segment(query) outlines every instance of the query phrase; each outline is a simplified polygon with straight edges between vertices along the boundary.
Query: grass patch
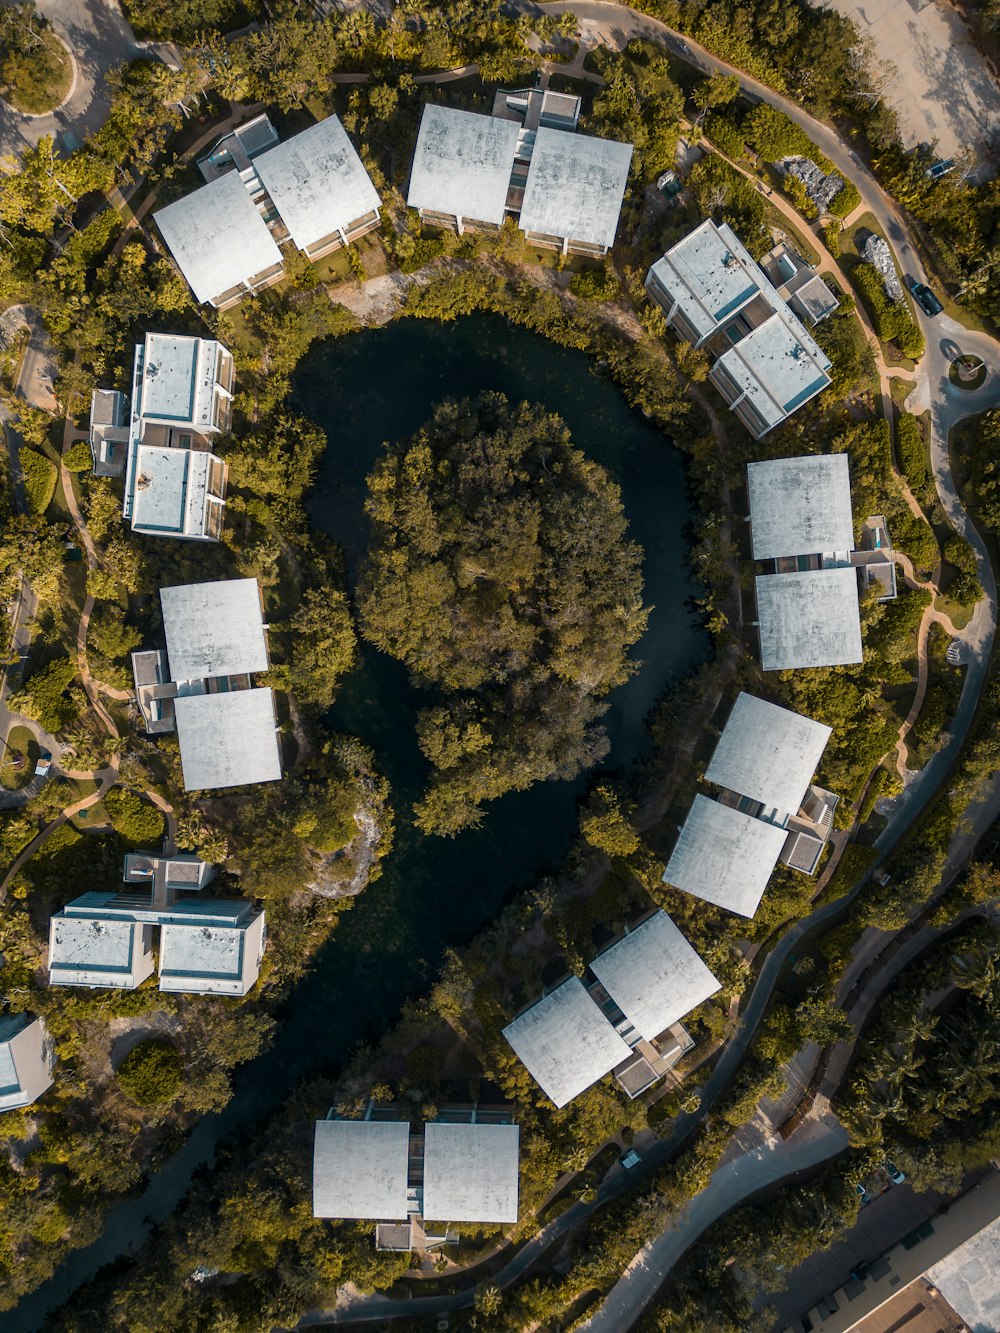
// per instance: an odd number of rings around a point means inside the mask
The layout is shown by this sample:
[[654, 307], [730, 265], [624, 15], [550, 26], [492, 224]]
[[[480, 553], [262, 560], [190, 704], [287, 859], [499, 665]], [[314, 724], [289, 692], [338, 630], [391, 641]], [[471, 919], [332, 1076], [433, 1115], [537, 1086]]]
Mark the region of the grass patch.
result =
[[29, 50], [18, 42], [19, 49], [12, 49], [12, 44], [8, 45], [0, 61], [0, 96], [17, 111], [35, 115], [44, 114], [53, 110], [66, 98], [73, 81], [73, 63], [66, 45], [48, 25], [35, 32], [37, 44]]
[[14, 725], [7, 736], [7, 741], [0, 758], [0, 783], [5, 789], [15, 791], [27, 786], [34, 778], [34, 770], [40, 755], [40, 748], [34, 734], [24, 725]]
[[889, 383], [892, 402], [897, 408], [902, 408], [915, 386], [914, 382], [897, 377], [890, 377]]
[[972, 617], [974, 608], [966, 606], [952, 599], [945, 593], [939, 593], [934, 600], [934, 608], [948, 616], [955, 628], [960, 630], [967, 626]]

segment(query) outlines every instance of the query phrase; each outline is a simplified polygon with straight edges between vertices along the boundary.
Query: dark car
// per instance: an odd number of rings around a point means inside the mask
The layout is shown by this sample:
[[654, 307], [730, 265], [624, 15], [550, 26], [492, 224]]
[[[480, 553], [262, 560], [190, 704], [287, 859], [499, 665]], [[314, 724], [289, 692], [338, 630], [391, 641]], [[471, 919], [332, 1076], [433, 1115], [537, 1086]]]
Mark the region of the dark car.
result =
[[914, 298], [928, 316], [935, 316], [943, 310], [942, 304], [933, 292], [927, 285], [914, 282], [911, 287], [911, 291]]

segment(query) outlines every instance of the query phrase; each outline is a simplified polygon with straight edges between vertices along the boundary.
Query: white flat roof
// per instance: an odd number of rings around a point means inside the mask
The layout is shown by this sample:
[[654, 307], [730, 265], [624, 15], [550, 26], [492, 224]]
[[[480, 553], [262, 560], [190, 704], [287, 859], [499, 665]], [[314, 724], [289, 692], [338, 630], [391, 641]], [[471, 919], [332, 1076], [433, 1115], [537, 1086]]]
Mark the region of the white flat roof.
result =
[[653, 274], [676, 301], [685, 319], [704, 337], [770, 285], [728, 224], [717, 225], [709, 218], [669, 249], [652, 267]]
[[942, 1294], [947, 1302], [974, 1333], [991, 1333], [1000, 1327], [1000, 1217], [985, 1227], [943, 1259], [928, 1269], [925, 1276]]
[[754, 559], [761, 560], [782, 557], [852, 551], [855, 545], [848, 458], [846, 453], [777, 459], [749, 463], [747, 467], [748, 491]]
[[264, 671], [269, 666], [259, 589], [256, 578], [213, 581], [160, 588], [160, 596], [171, 677], [174, 681], [196, 680]]
[[215, 456], [205, 451], [140, 445], [137, 450], [134, 495], [131, 513], [132, 528], [159, 535], [200, 536], [204, 534], [205, 507], [211, 463]]
[[856, 570], [852, 567], [756, 576], [756, 590], [762, 664], [764, 671], [852, 664], [861, 662], [863, 656]]
[[521, 229], [611, 248], [614, 242], [633, 150], [632, 145], [557, 129], [539, 128], [531, 155], [518, 225]]
[[797, 813], [832, 732], [830, 727], [744, 692], [738, 696], [705, 774], [707, 780], [788, 814]]
[[519, 1129], [517, 1125], [428, 1123], [425, 1128], [423, 1187], [423, 1218], [437, 1222], [515, 1223], [518, 1217]]
[[612, 998], [642, 1037], [651, 1041], [717, 991], [721, 985], [665, 912], [659, 911], [591, 962], [591, 969]]
[[[137, 386], [141, 400], [133, 409], [145, 416], [195, 425], [196, 417], [205, 418], [204, 410], [197, 405], [207, 368], [214, 383], [215, 349], [218, 344], [187, 336], [150, 333], [145, 338], [137, 368], [141, 365], [142, 374]], [[207, 420], [199, 419], [198, 424], [208, 424]]]
[[211, 301], [281, 262], [281, 253], [238, 173], [232, 172], [217, 179], [154, 214], [160, 232], [199, 302]]
[[244, 923], [163, 922], [160, 938], [160, 989], [203, 994], [211, 993], [241, 995], [248, 991], [259, 975], [258, 961], [262, 947], [264, 916], [259, 913]]
[[230, 692], [181, 696], [175, 700], [174, 706], [185, 788], [192, 791], [231, 787], [278, 780], [281, 776], [280, 752], [276, 729], [272, 691], [265, 687]]
[[568, 979], [517, 1017], [503, 1030], [503, 1034], [524, 1065], [557, 1107], [562, 1107], [632, 1054], [631, 1049], [607, 1020], [578, 977]]
[[254, 166], [297, 247], [305, 249], [381, 206], [379, 196], [338, 117], [333, 114], [254, 159]]
[[153, 970], [152, 956], [138, 957], [143, 928], [141, 924], [133, 920], [57, 914], [50, 918], [49, 958], [48, 963], [50, 984], [62, 982], [85, 986], [130, 988], [140, 983]]
[[405, 1221], [408, 1215], [409, 1122], [325, 1120], [315, 1124], [313, 1168], [313, 1216], [321, 1218], [336, 1218]]
[[699, 794], [695, 799], [663, 876], [665, 882], [725, 909], [749, 918], [753, 917], [787, 837], [787, 830], [754, 818]]
[[412, 207], [499, 225], [503, 222], [520, 127], [516, 122], [428, 103], [424, 106], [412, 167], [407, 204]]
[[770, 426], [778, 424], [829, 384], [829, 361], [790, 311], [775, 312], [724, 352], [716, 362], [743, 390], [752, 404]]
[[45, 1048], [45, 1035], [40, 1019], [29, 1020], [22, 1014], [0, 1018], [0, 1112], [30, 1105], [52, 1084], [48, 1055]]

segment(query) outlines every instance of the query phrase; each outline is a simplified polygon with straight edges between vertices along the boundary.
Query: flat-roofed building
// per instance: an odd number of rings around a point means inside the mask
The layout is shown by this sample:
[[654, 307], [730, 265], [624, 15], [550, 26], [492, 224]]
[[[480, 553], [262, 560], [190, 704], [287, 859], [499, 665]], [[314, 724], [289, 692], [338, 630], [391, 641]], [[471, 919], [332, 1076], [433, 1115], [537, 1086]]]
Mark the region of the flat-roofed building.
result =
[[406, 1221], [411, 1211], [408, 1182], [410, 1126], [406, 1121], [352, 1120], [326, 1119], [315, 1124], [313, 1166], [313, 1216], [319, 1218], [386, 1220]]
[[574, 132], [578, 124], [582, 103], [581, 98], [549, 89], [529, 88], [514, 90], [498, 90], [495, 95], [492, 113], [494, 117], [515, 121], [527, 131], [534, 131], [542, 127]]
[[158, 448], [140, 445], [131, 456], [133, 465], [127, 497], [128, 516], [133, 531], [150, 536], [168, 536], [194, 540], [217, 541], [221, 535], [224, 522], [227, 470], [223, 461], [211, 453], [182, 448]]
[[129, 405], [127, 396], [120, 391], [95, 388], [92, 393], [89, 423], [89, 440], [93, 458], [93, 471], [96, 476], [119, 476], [123, 472], [126, 461], [129, 436]]
[[160, 233], [198, 301], [224, 309], [283, 276], [282, 254], [238, 172], [229, 172], [153, 214]]
[[787, 816], [799, 810], [832, 732], [827, 726], [742, 691], [737, 699], [705, 773], [706, 780], [762, 803], [764, 807]]
[[[159, 971], [160, 991], [245, 996], [258, 980], [266, 939], [264, 913], [253, 909], [250, 903], [219, 901], [203, 904], [176, 903], [161, 920]], [[191, 920], [186, 919], [185, 911], [191, 912]]]
[[157, 897], [157, 887], [162, 884], [164, 895], [182, 892], [198, 892], [217, 876], [216, 867], [203, 861], [194, 854], [172, 851], [161, 854], [145, 852], [128, 852], [124, 860], [124, 882], [131, 885], [136, 884], [152, 888], [154, 905]]
[[532, 150], [518, 223], [531, 243], [559, 248], [563, 253], [606, 254], [613, 246], [631, 162], [633, 145], [595, 137], [572, 134], [560, 129], [538, 128]]
[[254, 195], [257, 185], [253, 163], [257, 157], [280, 142], [280, 137], [268, 116], [264, 112], [230, 131], [219, 139], [208, 154], [198, 160], [198, 168], [207, 183], [231, 172], [237, 172], [250, 192]]
[[153, 925], [106, 910], [115, 895], [93, 893], [83, 895], [50, 919], [48, 978], [50, 985], [71, 985], [92, 988], [134, 989], [153, 973], [155, 963], [153, 952]]
[[776, 313], [753, 329], [720, 356], [710, 370], [710, 379], [755, 439], [761, 438], [829, 385], [831, 362], [790, 311], [787, 319]]
[[258, 687], [227, 692], [186, 695], [176, 698], [174, 707], [185, 789], [191, 791], [218, 789], [280, 780], [281, 774], [280, 750], [277, 734], [273, 694], [270, 689]]
[[706, 220], [665, 253], [650, 269], [645, 283], [647, 294], [666, 312], [668, 325], [693, 346], [701, 346], [719, 334], [721, 353], [709, 373], [713, 383], [753, 436], [760, 438], [829, 385], [831, 362], [728, 225]]
[[573, 976], [539, 999], [503, 1029], [503, 1034], [524, 1065], [557, 1107], [563, 1106], [631, 1056], [631, 1049], [610, 1023], [578, 977]]
[[669, 1028], [719, 990], [721, 985], [666, 913], [659, 911], [646, 919], [595, 959], [589, 967], [634, 1029], [646, 1041], [653, 1042]]
[[756, 576], [757, 615], [761, 645], [761, 660], [764, 671], [856, 664], [863, 660], [856, 570], [849, 566]]
[[234, 676], [268, 670], [268, 656], [259, 585], [255, 578], [219, 580], [160, 588], [160, 597], [171, 677], [177, 682], [200, 681], [210, 678]]
[[24, 1014], [0, 1016], [0, 1112], [24, 1108], [34, 1103], [52, 1084], [52, 1053], [42, 1021]]
[[438, 1222], [510, 1224], [518, 1220], [519, 1134], [518, 1125], [479, 1123], [427, 1123], [424, 1133], [422, 1215], [424, 1219]]
[[786, 830], [699, 794], [695, 799], [664, 872], [664, 882], [724, 909], [749, 918], [753, 918], [786, 841]]
[[380, 224], [380, 198], [338, 117], [333, 114], [254, 159], [254, 168], [296, 246], [313, 260], [343, 245], [349, 244]]
[[753, 555], [756, 560], [852, 552], [855, 542], [848, 458], [846, 454], [830, 454], [766, 460], [747, 464], [747, 476]]
[[496, 228], [503, 224], [520, 130], [516, 122], [429, 103], [424, 106], [413, 161], [407, 201], [427, 221], [455, 227], [461, 235], [466, 226]]
[[177, 683], [171, 680], [167, 656], [165, 650], [141, 650], [131, 654], [131, 660], [136, 700], [148, 734], [164, 734], [175, 731], [174, 704], [178, 689]]

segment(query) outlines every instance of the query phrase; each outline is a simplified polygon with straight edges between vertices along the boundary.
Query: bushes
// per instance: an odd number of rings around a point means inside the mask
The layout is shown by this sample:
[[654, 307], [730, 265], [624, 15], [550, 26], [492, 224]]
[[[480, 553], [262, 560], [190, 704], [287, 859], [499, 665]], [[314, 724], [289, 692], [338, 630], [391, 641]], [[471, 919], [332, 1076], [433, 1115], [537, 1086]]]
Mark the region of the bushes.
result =
[[71, 725], [77, 716], [76, 705], [64, 694], [77, 673], [77, 663], [70, 658], [60, 658], [50, 663], [33, 674], [22, 690], [9, 696], [8, 703], [11, 710], [38, 722], [46, 731], [56, 733]]
[[829, 213], [838, 218], [845, 218], [858, 207], [861, 202], [861, 196], [856, 186], [850, 181], [845, 180], [842, 188], [834, 197], [829, 206]]
[[923, 335], [904, 306], [893, 304], [886, 295], [881, 275], [872, 265], [861, 262], [854, 267], [851, 277], [870, 314], [877, 334], [882, 341], [894, 343], [903, 356], [916, 360], [923, 355], [925, 348]]
[[86, 440], [77, 440], [67, 449], [63, 456], [63, 461], [68, 471], [75, 473], [81, 473], [89, 471], [92, 465], [92, 456], [89, 444]]
[[909, 413], [900, 413], [897, 425], [896, 435], [897, 441], [897, 454], [900, 467], [912, 491], [916, 492], [925, 484], [927, 477], [927, 470], [924, 444], [916, 417]]
[[25, 492], [29, 510], [32, 514], [41, 515], [46, 511], [52, 499], [56, 485], [57, 471], [53, 463], [44, 455], [32, 449], [22, 448], [20, 452], [20, 464], [23, 475]]
[[127, 1096], [140, 1106], [150, 1106], [173, 1101], [181, 1085], [182, 1066], [179, 1054], [173, 1045], [163, 1039], [150, 1039], [140, 1043], [126, 1056], [117, 1072], [119, 1084]]
[[823, 239], [831, 255], [835, 258], [839, 258], [841, 254], [841, 229], [838, 222], [834, 221], [825, 225], [822, 230]]
[[801, 128], [784, 113], [765, 103], [761, 103], [749, 113], [743, 123], [742, 131], [748, 144], [765, 160], [775, 162], [787, 157], [800, 156], [809, 159], [828, 173], [834, 170], [833, 164]]
[[113, 828], [126, 841], [137, 844], [147, 844], [155, 842], [163, 837], [164, 821], [160, 811], [134, 793], [121, 788], [114, 788], [104, 797], [104, 804]]
[[710, 112], [705, 119], [703, 128], [705, 136], [726, 156], [737, 161], [746, 156], [746, 145], [743, 133], [731, 115], [721, 112]]
[[574, 295], [583, 300], [602, 301], [612, 300], [618, 295], [619, 285], [613, 266], [604, 264], [599, 267], [587, 269], [573, 275], [570, 285], [570, 289]]

